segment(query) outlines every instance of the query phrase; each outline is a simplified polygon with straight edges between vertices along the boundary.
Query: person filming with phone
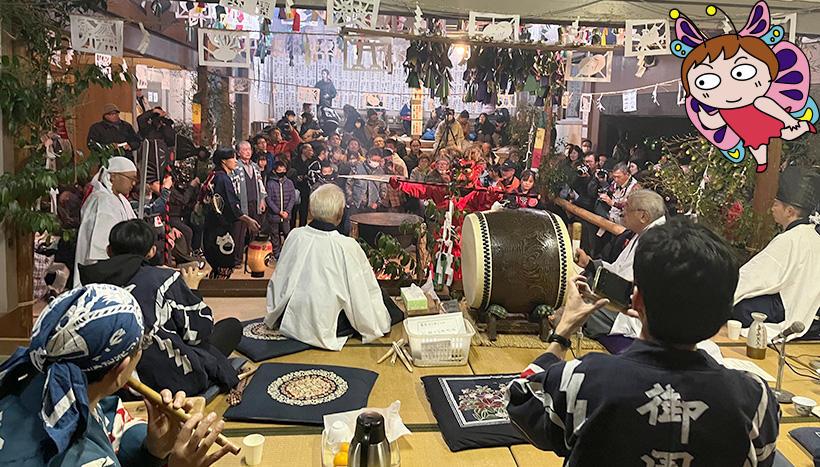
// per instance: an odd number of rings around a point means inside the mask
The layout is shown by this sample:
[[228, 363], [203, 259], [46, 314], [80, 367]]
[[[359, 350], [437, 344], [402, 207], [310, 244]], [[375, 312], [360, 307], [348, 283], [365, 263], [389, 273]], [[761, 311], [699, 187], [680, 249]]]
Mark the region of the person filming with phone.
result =
[[[633, 281], [633, 265], [635, 253], [638, 244], [644, 232], [665, 222], [665, 205], [662, 197], [651, 190], [641, 189], [631, 192], [623, 208], [623, 222], [626, 228], [633, 231], [635, 235], [625, 246], [616, 260], [612, 263], [600, 260], [594, 260], [581, 248], [576, 249], [575, 262], [586, 270], [588, 276], [593, 277], [600, 266], [629, 282]], [[588, 321], [584, 329], [586, 334], [592, 336], [603, 334], [618, 334], [636, 338], [640, 333], [640, 322], [624, 314], [605, 309], [601, 309], [595, 312]]]

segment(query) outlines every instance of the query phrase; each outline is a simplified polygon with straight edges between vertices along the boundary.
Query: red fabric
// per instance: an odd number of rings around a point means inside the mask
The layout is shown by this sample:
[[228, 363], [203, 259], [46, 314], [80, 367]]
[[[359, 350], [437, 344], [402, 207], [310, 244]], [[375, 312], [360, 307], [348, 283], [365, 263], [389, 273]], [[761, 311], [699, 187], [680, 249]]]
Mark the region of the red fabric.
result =
[[719, 110], [721, 116], [729, 127], [743, 140], [744, 145], [756, 149], [765, 144], [768, 145], [771, 138], [779, 138], [784, 125], [781, 121], [759, 110], [752, 105], [754, 104], [735, 109], [723, 109]]
[[298, 147], [298, 146], [302, 141], [297, 131], [293, 128], [291, 128], [291, 136], [290, 140], [282, 139], [280, 142], [275, 144], [268, 142], [266, 149], [270, 153], [274, 154], [274, 156], [278, 156], [281, 154], [285, 154], [288, 161], [290, 160], [291, 152]]

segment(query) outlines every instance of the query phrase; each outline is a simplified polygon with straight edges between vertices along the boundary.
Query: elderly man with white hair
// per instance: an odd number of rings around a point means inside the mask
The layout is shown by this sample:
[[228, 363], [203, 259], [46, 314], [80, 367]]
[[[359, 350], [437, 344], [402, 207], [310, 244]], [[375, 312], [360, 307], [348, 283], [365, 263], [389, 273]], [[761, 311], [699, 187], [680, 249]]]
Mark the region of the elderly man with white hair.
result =
[[132, 161], [124, 157], [117, 156], [111, 158], [108, 162], [108, 168], [101, 167], [99, 171], [92, 181], [93, 190], [82, 206], [80, 216], [81, 223], [78, 229], [76, 255], [74, 270], [74, 287], [81, 286], [78, 265], [88, 265], [110, 258], [106, 252], [110, 230], [119, 222], [136, 218], [135, 213], [126, 197], [131, 191], [137, 182], [137, 169]]
[[[251, 161], [253, 150], [251, 144], [247, 141], [242, 141], [236, 145], [237, 156], [237, 167], [229, 175], [233, 183], [240, 201], [240, 206], [243, 213], [259, 223], [262, 222], [265, 209], [265, 202], [266, 192], [263, 180], [258, 166]], [[241, 265], [243, 257], [245, 244], [245, 237], [248, 231], [246, 223], [237, 221], [234, 225], [233, 232], [233, 237], [236, 243], [236, 266]]]
[[328, 184], [320, 187], [310, 195], [309, 206], [313, 221], [306, 226], [294, 229], [287, 238], [267, 290], [267, 314], [263, 322], [270, 328], [279, 328], [284, 335], [314, 346], [331, 350], [341, 350], [347, 338], [337, 336], [339, 318], [342, 312], [366, 344], [390, 332], [391, 320], [373, 271], [363, 250], [354, 239], [343, 236], [336, 231], [336, 226], [341, 222], [345, 204], [344, 193], [336, 185]]
[[[601, 266], [630, 282], [633, 282], [633, 264], [636, 248], [643, 232], [651, 228], [665, 223], [665, 205], [662, 197], [651, 190], [639, 189], [630, 193], [622, 210], [622, 221], [625, 227], [635, 232], [635, 236], [631, 239], [617, 258], [613, 263], [597, 260], [593, 260], [580, 248], [576, 250], [576, 263], [591, 272]], [[602, 309], [596, 311], [590, 318], [585, 329], [590, 335], [604, 334], [615, 334], [636, 337], [640, 334], [641, 325], [639, 320], [620, 313]]]

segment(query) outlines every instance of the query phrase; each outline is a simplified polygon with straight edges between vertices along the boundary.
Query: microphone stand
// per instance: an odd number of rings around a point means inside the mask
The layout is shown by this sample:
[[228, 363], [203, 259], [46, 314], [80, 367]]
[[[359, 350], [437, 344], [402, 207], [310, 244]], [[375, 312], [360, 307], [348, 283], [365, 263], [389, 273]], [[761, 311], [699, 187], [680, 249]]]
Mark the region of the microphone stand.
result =
[[783, 368], [784, 370], [785, 358], [786, 354], [785, 351], [787, 338], [784, 336], [782, 340], [781, 348], [779, 353], [778, 366], [778, 370], [775, 390], [773, 391], [779, 403], [791, 403], [794, 394], [789, 391], [782, 388]]

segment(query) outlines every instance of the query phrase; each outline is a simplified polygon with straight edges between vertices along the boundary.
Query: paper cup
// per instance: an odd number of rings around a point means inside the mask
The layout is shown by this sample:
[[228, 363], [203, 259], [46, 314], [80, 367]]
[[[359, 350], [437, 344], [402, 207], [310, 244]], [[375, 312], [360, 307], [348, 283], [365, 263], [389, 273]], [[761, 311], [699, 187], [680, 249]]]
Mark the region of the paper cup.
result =
[[727, 330], [728, 338], [734, 340], [739, 340], [740, 336], [742, 325], [741, 321], [733, 320], [727, 320]]
[[259, 434], [251, 434], [244, 437], [243, 442], [246, 464], [251, 466], [260, 465], [262, 461], [264, 444], [265, 439], [263, 435]]

